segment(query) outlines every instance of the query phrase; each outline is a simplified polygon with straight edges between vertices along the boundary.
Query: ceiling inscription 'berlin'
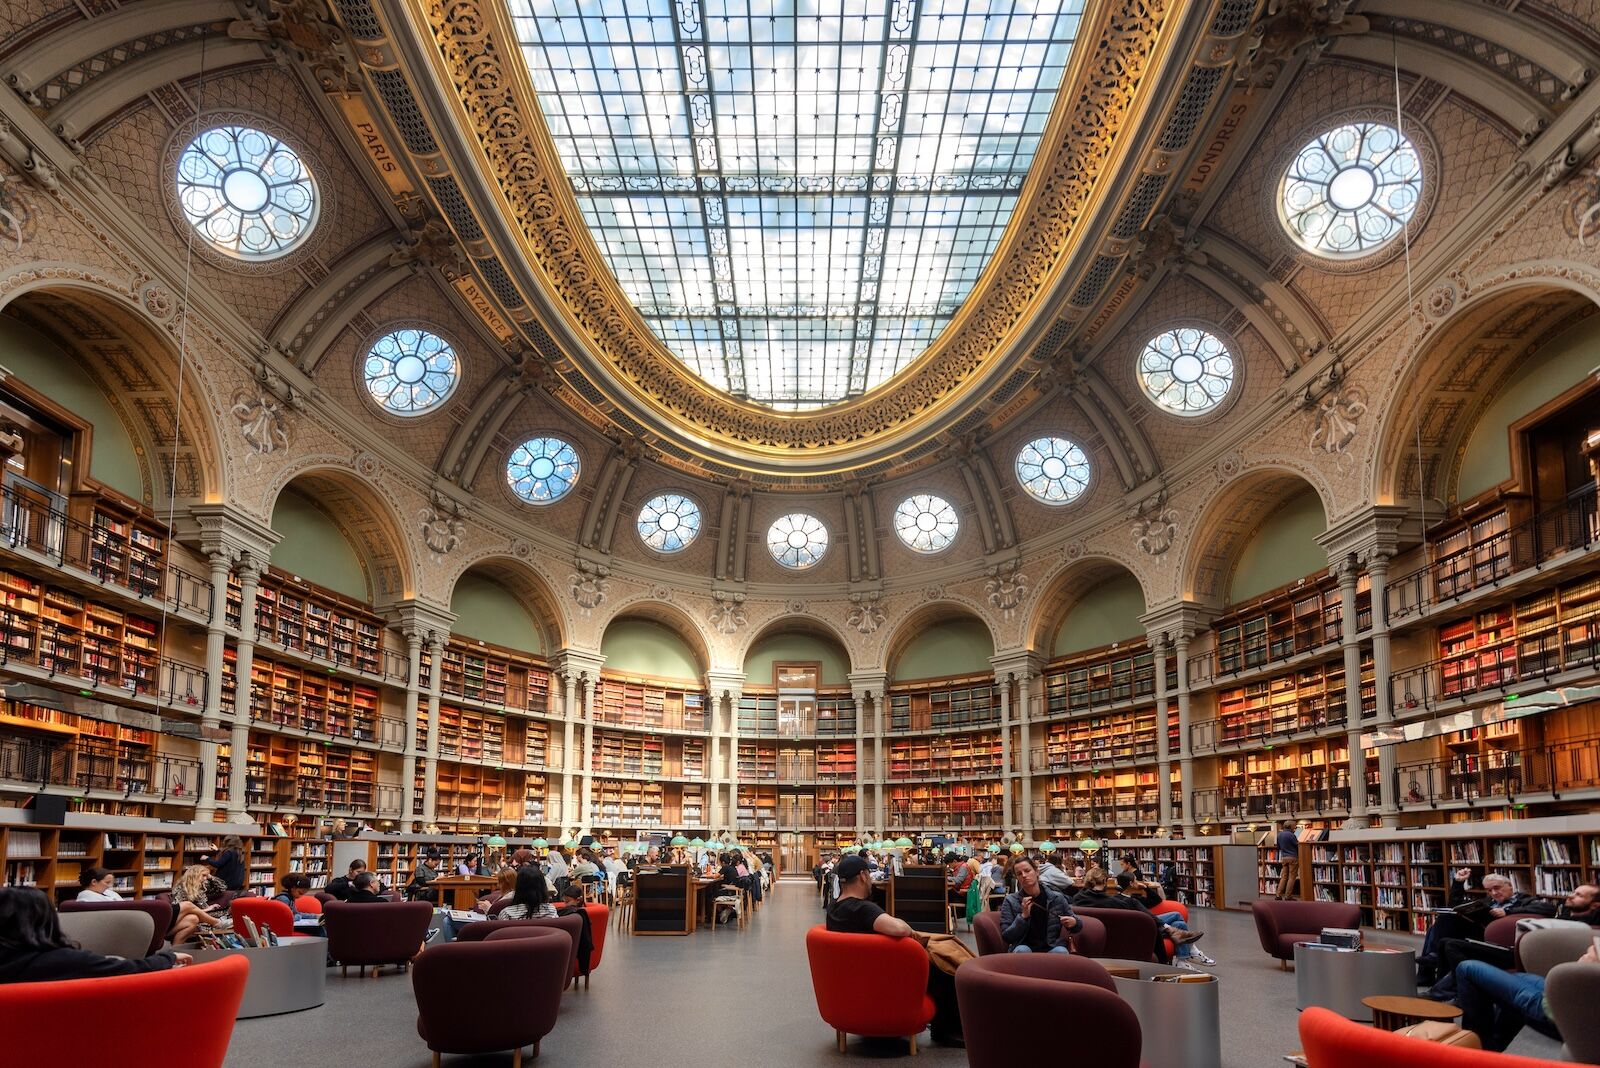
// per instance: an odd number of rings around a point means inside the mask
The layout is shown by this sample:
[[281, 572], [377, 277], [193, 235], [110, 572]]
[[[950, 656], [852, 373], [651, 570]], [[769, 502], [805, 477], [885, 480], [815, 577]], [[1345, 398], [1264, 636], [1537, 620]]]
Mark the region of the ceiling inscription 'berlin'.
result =
[[624, 292], [671, 352], [707, 383], [728, 393], [780, 409], [812, 408], [859, 396], [911, 364], [957, 312], [995, 252], [1040, 144], [1079, 26], [1083, 1], [873, 0], [764, 4], [727, 0], [645, 0], [579, 5], [567, 0], [508, 0], [511, 18], [549, 129], [593, 236]]

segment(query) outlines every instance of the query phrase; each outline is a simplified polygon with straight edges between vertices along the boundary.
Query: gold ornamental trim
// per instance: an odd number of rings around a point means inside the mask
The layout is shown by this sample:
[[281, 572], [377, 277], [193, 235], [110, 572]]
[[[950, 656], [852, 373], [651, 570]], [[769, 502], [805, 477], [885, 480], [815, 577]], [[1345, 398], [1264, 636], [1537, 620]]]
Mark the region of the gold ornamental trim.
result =
[[1091, 0], [1037, 156], [1000, 244], [963, 307], [915, 363], [861, 397], [811, 412], [782, 412], [737, 399], [708, 385], [667, 349], [627, 300], [590, 234], [546, 126], [500, 0], [405, 0], [414, 21], [431, 35], [436, 72], [453, 91], [456, 117], [519, 240], [518, 254], [544, 285], [548, 304], [591, 352], [575, 354], [578, 372], [626, 412], [643, 406], [674, 430], [673, 441], [706, 458], [769, 470], [816, 474], [820, 462], [844, 471], [918, 445], [935, 422], [984, 384], [994, 384], [1021, 359], [1014, 345], [1055, 290], [1075, 253], [1092, 257], [1094, 248], [1078, 249], [1074, 230], [1111, 192], [1100, 179], [1113, 170], [1145, 76], [1157, 58], [1164, 22], [1180, 6], [1163, 0]]

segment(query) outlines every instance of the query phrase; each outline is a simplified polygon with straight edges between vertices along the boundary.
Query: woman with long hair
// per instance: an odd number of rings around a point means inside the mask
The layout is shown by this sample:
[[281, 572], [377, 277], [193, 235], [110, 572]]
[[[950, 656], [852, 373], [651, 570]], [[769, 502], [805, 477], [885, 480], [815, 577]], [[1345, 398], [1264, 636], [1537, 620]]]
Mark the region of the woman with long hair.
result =
[[112, 957], [81, 949], [64, 935], [54, 908], [45, 893], [31, 887], [0, 887], [0, 984], [64, 980], [132, 974], [165, 970], [186, 965], [193, 959], [187, 954], [162, 952], [140, 959]]
[[536, 866], [528, 866], [518, 870], [515, 886], [510, 895], [511, 902], [499, 909], [497, 918], [501, 920], [552, 917], [556, 916], [556, 910], [549, 901], [549, 891], [544, 875]]
[[221, 848], [216, 854], [202, 857], [200, 862], [210, 868], [228, 891], [239, 893], [245, 891], [247, 874], [244, 843], [237, 834], [229, 834], [222, 837]]
[[176, 913], [170, 936], [171, 941], [175, 946], [184, 943], [202, 926], [230, 926], [225, 920], [216, 915], [221, 899], [227, 889], [207, 864], [192, 864], [182, 872], [172, 892], [172, 900]]

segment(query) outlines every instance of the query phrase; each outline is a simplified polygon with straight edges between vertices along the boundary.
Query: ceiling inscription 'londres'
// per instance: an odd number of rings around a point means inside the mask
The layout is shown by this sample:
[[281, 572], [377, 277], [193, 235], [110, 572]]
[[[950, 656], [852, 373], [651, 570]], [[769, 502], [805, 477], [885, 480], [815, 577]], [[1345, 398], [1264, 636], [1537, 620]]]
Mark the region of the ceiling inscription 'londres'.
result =
[[[438, 80], [418, 84], [433, 115], [450, 115], [449, 150], [425, 163], [435, 173], [476, 171], [493, 183], [428, 181], [438, 211], [458, 232], [464, 217], [479, 249], [486, 231], [464, 213], [504, 222], [490, 255], [473, 251], [475, 271], [533, 348], [555, 362], [561, 401], [603, 412], [668, 458], [775, 479], [876, 471], [924, 455], [988, 397], [1017, 397], [1021, 364], [1063, 311], [1067, 294], [1099, 293], [1128, 246], [1126, 234], [1108, 261], [1104, 241], [1112, 222], [1138, 225], [1155, 206], [1145, 195], [1131, 214], [1117, 207], [1136, 186], [1143, 114], [1171, 107], [1200, 53], [1211, 62], [1230, 60], [1247, 20], [1232, 19], [1217, 36], [1207, 5], [1180, 10], [1151, 0], [1010, 5], [1002, 27], [963, 17], [943, 52], [934, 4], [865, 4], [872, 41], [857, 61], [829, 54], [835, 69], [852, 60], [884, 75], [828, 89], [834, 128], [802, 149], [798, 110], [766, 127], [773, 67], [822, 62], [794, 41], [759, 58], [730, 43], [771, 34], [765, 19], [735, 28], [707, 3], [675, 3], [652, 21], [649, 6], [619, 5], [601, 29], [578, 17], [498, 6], [501, 0], [411, 1]], [[1022, 80], [898, 111], [892, 155], [877, 137], [838, 129], [839, 113], [872, 107], [871, 133], [881, 127], [894, 26], [905, 26], [908, 99], [922, 67], [958, 85], [980, 60], [964, 58], [962, 41], [998, 56], [1025, 55], [1043, 67]], [[698, 143], [690, 133], [699, 106], [684, 86], [721, 77], [735, 88], [705, 96], [716, 135]], [[911, 271], [894, 256], [897, 213], [907, 233], [929, 228]], [[819, 157], [791, 174], [769, 174], [761, 156], [771, 150]], [[976, 179], [1009, 187], [943, 196], [933, 182]], [[800, 189], [804, 169], [817, 181], [865, 183], [861, 198], [836, 185], [823, 193]], [[873, 184], [884, 181], [881, 238], [874, 234]], [[702, 47], [691, 71], [683, 34], [692, 23]], [[793, 251], [792, 271], [762, 262]], [[827, 48], [842, 50], [849, 35], [840, 27]], [[799, 244], [807, 229], [828, 256]], [[731, 190], [728, 173], [755, 188]]]
[[509, 0], [512, 23], [547, 125], [588, 227], [624, 293], [670, 351], [713, 387], [775, 408], [808, 409], [859, 396], [906, 368], [955, 316], [999, 243], [1039, 146], [1078, 29], [1083, 0], [996, 4], [985, 0], [878, 0], [774, 7], [762, 12], [746, 2], [635, 0], [619, 8], [551, 0]]

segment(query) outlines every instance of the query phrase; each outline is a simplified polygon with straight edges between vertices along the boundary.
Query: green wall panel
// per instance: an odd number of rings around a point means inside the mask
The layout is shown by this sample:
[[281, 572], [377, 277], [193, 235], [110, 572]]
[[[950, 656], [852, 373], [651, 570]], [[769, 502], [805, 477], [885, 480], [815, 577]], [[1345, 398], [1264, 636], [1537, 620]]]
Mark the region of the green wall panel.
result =
[[798, 632], [771, 634], [758, 642], [747, 655], [745, 662], [746, 678], [753, 685], [772, 686], [774, 664], [778, 662], [821, 662], [821, 685], [848, 685], [849, 664], [846, 654], [836, 643], [809, 633]]
[[1114, 642], [1144, 635], [1145, 631], [1139, 619], [1146, 609], [1142, 588], [1134, 575], [1124, 573], [1100, 584], [1070, 608], [1055, 638], [1052, 655], [1061, 656], [1107, 645]]
[[977, 619], [955, 619], [920, 628], [918, 634], [908, 643], [891, 669], [892, 677], [898, 681], [972, 674], [991, 671], [993, 667], [988, 662], [994, 651], [991, 636], [986, 626]]
[[366, 578], [357, 553], [331, 518], [309, 498], [291, 489], [281, 493], [274, 507], [271, 526], [282, 538], [272, 551], [271, 561], [273, 565], [314, 583], [364, 602], [370, 601]]
[[1235, 566], [1228, 593], [1228, 602], [1235, 603], [1288, 584], [1328, 566], [1327, 554], [1315, 540], [1327, 527], [1323, 506], [1317, 493], [1309, 487], [1272, 510], [1248, 540]]
[[544, 650], [537, 626], [521, 602], [502, 585], [485, 576], [468, 573], [458, 581], [452, 595], [450, 609], [458, 618], [451, 628], [454, 633], [529, 653], [542, 654]]
[[693, 651], [673, 630], [652, 621], [635, 619], [624, 619], [613, 623], [607, 628], [602, 643], [606, 669], [678, 679], [697, 680], [703, 676]]
[[144, 499], [142, 463], [128, 431], [97, 384], [70, 355], [41, 334], [9, 317], [0, 316], [0, 362], [19, 380], [93, 426], [90, 476], [138, 501]]

